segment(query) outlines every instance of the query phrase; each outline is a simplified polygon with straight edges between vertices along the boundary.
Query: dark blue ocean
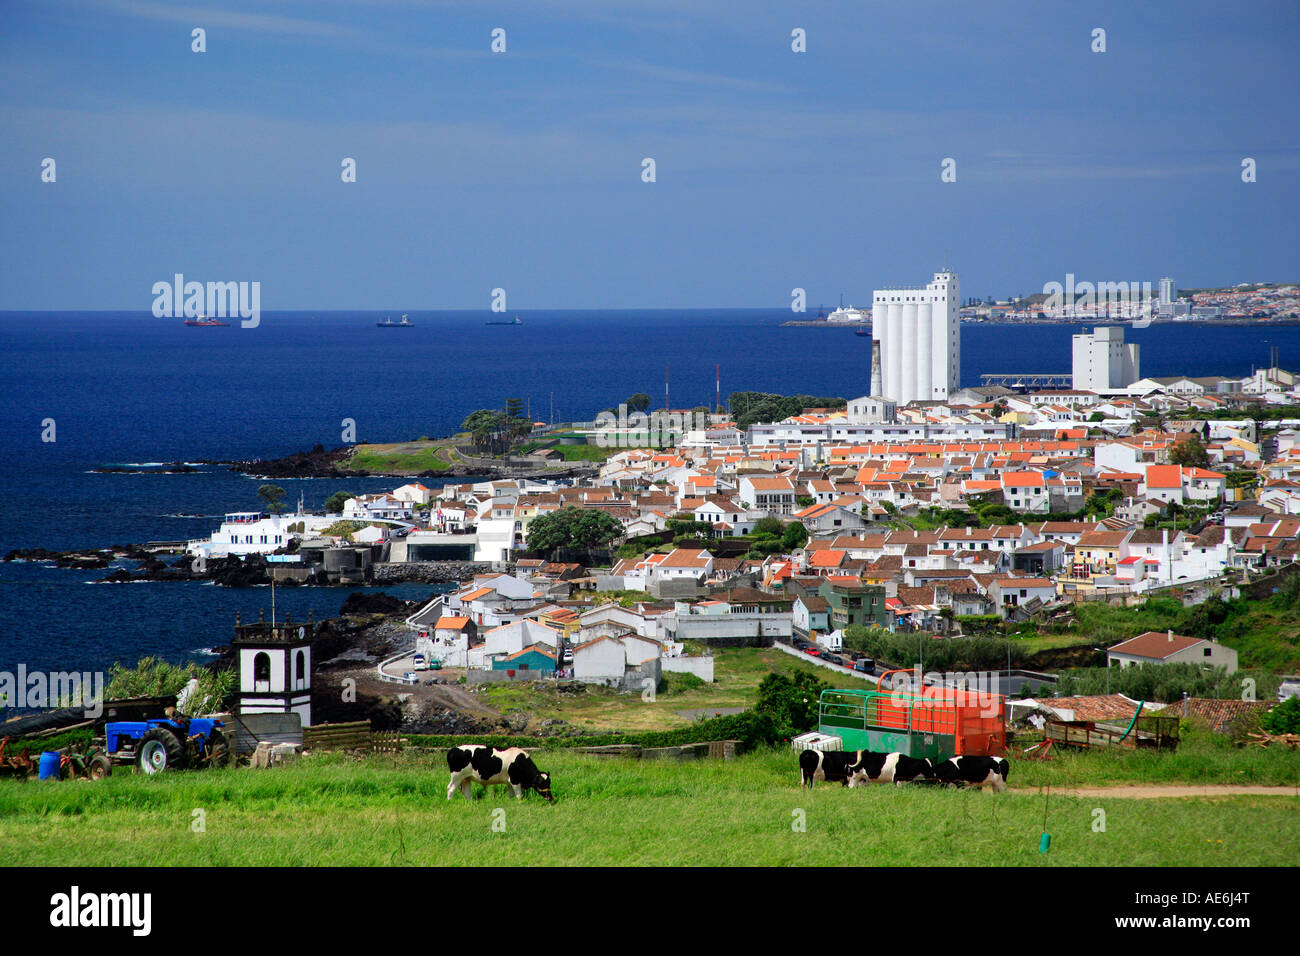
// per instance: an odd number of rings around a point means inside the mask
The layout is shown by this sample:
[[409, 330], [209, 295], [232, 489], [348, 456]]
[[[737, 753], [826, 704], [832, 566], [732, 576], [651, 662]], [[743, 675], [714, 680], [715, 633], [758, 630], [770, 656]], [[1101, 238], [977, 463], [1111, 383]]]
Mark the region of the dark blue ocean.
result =
[[[475, 408], [500, 406], [509, 396], [525, 398], [535, 419], [584, 419], [640, 391], [662, 404], [666, 366], [673, 408], [713, 405], [716, 366], [720, 366], [722, 396], [741, 390], [852, 397], [868, 391], [869, 339], [841, 329], [782, 327], [789, 310], [738, 310], [521, 312], [520, 326], [489, 326], [484, 312], [408, 312], [413, 329], [376, 329], [375, 322], [393, 313], [293, 312], [263, 314], [258, 328], [195, 328], [145, 313], [0, 313], [0, 424], [6, 439], [0, 486], [0, 555], [16, 547], [63, 549], [204, 536], [215, 529], [223, 512], [258, 509], [257, 481], [220, 469], [177, 475], [90, 474], [100, 465], [281, 456], [320, 443], [329, 449], [342, 444], [342, 420], [355, 419], [357, 440], [370, 442], [449, 434]], [[0, 668], [96, 669], [149, 654], [203, 660], [203, 649], [228, 642], [236, 610], [248, 617], [270, 603], [266, 589], [227, 589], [195, 584], [91, 585], [106, 572], [83, 573], [36, 564], [0, 563]], [[1143, 375], [1247, 374], [1279, 345], [1283, 367], [1300, 355], [1300, 326], [1259, 330], [1159, 325], [1125, 334], [1140, 345]], [[1071, 326], [1026, 327], [967, 324], [963, 328], [963, 384], [978, 384], [980, 373], [1069, 371]], [[304, 588], [278, 592], [277, 605], [295, 615], [334, 616], [351, 588]], [[397, 484], [379, 479], [282, 481], [291, 498], [318, 508], [334, 490], [373, 491]], [[411, 599], [425, 596], [433, 588], [410, 585], [385, 590]], [[42, 442], [45, 419], [54, 419], [55, 442]]]

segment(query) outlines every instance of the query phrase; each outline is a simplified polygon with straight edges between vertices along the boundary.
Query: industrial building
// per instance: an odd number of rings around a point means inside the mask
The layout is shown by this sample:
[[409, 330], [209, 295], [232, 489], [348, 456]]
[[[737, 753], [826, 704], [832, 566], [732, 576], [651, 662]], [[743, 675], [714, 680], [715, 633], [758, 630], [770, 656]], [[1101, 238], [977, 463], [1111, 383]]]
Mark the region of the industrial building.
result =
[[883, 397], [900, 404], [918, 401], [944, 401], [960, 387], [960, 325], [958, 312], [960, 292], [957, 274], [946, 270], [934, 274], [934, 280], [922, 289], [886, 289], [873, 292], [872, 323], [873, 351], [879, 350], [879, 362], [873, 361], [872, 395]]
[[1072, 379], [1074, 389], [1101, 392], [1123, 389], [1139, 380], [1139, 346], [1135, 344], [1124, 344], [1124, 326], [1101, 326], [1093, 329], [1091, 333], [1074, 334], [1072, 341], [1073, 374]]

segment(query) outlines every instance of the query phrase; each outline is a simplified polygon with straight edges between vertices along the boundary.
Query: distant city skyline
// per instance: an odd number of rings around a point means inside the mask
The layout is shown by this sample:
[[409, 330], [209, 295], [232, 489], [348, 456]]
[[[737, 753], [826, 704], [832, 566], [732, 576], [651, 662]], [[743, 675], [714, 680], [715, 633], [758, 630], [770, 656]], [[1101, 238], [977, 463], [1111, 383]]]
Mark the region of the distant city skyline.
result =
[[922, 287], [937, 269], [956, 271], [966, 298], [1032, 295], [1067, 274], [1119, 282], [1175, 276], [1185, 289], [1292, 280], [1300, 230], [1300, 106], [1295, 97], [1300, 10], [1292, 4], [1092, 3], [1085, 9], [1014, 0], [990, 8], [843, 3], [726, 4], [701, 0], [541, 0], [531, 3], [281, 0], [178, 7], [148, 0], [71, 0], [61, 4], [9, 3], [0, 46], [0, 310], [150, 310], [153, 286], [179, 273], [203, 282], [260, 282], [261, 310], [488, 309], [500, 288], [506, 312], [554, 309], [788, 308], [800, 289], [808, 312], [845, 302], [863, 305], [887, 283]]

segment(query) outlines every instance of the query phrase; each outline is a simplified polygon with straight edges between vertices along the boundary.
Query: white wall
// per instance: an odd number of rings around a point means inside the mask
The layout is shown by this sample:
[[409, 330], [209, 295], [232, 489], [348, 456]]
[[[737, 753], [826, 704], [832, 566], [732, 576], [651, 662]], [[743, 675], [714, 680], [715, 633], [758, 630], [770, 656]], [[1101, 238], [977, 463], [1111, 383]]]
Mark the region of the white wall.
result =
[[691, 673], [710, 683], [714, 680], [713, 656], [704, 656], [702, 657], [686, 657], [664, 658], [661, 661], [662, 672]]

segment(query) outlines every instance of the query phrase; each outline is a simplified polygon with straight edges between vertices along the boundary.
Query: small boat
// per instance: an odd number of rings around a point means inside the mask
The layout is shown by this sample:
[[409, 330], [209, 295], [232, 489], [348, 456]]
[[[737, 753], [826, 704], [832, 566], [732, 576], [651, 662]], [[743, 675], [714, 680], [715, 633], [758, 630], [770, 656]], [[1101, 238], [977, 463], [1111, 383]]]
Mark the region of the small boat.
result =
[[507, 320], [490, 320], [485, 325], [517, 326], [522, 324], [520, 317], [516, 315], [513, 321]]
[[871, 330], [866, 328], [859, 328], [854, 330], [855, 336], [862, 337], [869, 337], [871, 334]]
[[413, 324], [409, 322], [407, 315], [403, 313], [401, 323], [396, 323], [392, 322], [391, 317], [387, 317], [384, 322], [377, 322], [376, 326], [382, 328], [406, 328], [413, 327]]
[[209, 318], [205, 315], [200, 315], [195, 318], [184, 320], [184, 325], [189, 326], [229, 327], [229, 323], [224, 322], [216, 318]]

